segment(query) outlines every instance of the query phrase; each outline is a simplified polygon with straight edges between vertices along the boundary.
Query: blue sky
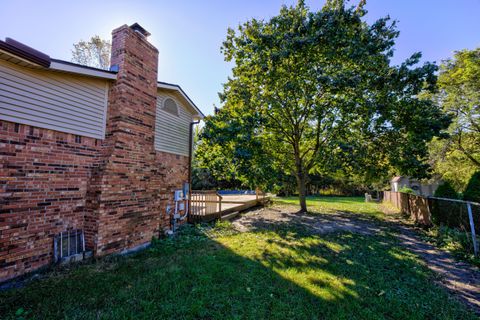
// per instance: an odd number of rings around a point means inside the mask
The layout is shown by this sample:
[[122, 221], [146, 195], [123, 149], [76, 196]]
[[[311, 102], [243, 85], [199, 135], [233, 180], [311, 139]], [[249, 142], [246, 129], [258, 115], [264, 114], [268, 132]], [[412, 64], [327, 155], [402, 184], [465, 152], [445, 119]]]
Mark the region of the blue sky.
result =
[[[110, 39], [112, 30], [120, 25], [138, 22], [153, 35], [148, 39], [159, 49], [159, 80], [179, 84], [206, 114], [212, 113], [214, 104], [219, 105], [217, 94], [230, 73], [231, 66], [224, 61], [220, 48], [228, 27], [233, 27], [253, 17], [267, 18], [277, 14], [282, 4], [294, 4], [296, 0], [265, 0], [141, 1], [106, 0], [100, 1], [76, 1], [0, 0], [0, 38], [11, 37], [59, 59], [70, 60], [73, 43], [97, 34], [106, 39]], [[466, 48], [472, 49], [480, 46], [480, 0], [367, 0], [367, 20], [372, 21], [388, 14], [399, 22], [400, 37], [397, 42], [394, 62], [398, 63], [417, 51], [423, 52], [424, 60], [439, 62], [452, 55], [453, 51]], [[325, 1], [305, 1], [313, 9], [319, 9]]]

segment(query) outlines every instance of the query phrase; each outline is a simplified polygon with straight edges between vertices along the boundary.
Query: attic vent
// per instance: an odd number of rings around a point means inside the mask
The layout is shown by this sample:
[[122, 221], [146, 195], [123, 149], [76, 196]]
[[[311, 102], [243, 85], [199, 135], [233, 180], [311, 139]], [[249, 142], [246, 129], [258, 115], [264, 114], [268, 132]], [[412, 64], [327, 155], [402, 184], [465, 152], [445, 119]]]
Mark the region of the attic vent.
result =
[[173, 99], [169, 98], [168, 98], [164, 100], [163, 106], [163, 110], [169, 113], [177, 116], [179, 115], [178, 111], [178, 107], [176, 103]]
[[85, 242], [83, 230], [75, 229], [77, 230], [70, 230], [62, 232], [54, 237], [54, 257], [56, 262], [62, 260], [73, 258], [77, 255], [85, 252]]

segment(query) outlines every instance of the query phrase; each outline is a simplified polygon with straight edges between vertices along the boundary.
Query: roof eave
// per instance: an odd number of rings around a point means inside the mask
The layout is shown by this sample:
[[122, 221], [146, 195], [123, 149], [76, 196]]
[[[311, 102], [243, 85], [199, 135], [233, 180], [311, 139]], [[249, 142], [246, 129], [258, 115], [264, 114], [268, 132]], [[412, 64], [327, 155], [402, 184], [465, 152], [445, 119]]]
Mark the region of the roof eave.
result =
[[188, 96], [179, 85], [162, 82], [158, 81], [157, 84], [157, 88], [163, 89], [172, 90], [179, 92], [185, 100], [189, 102], [189, 103], [192, 107], [197, 113], [195, 118], [197, 119], [195, 120], [200, 120], [204, 118], [205, 116], [202, 112]]
[[89, 67], [67, 62], [62, 60], [52, 59], [51, 64], [49, 69], [56, 71], [69, 73], [99, 78], [111, 80], [116, 80], [117, 76], [116, 72], [110, 71]]
[[49, 56], [41, 52], [10, 38], [6, 38], [5, 41], [0, 40], [0, 50], [14, 56], [19, 58], [21, 60], [29, 62], [35, 65], [47, 68], [50, 66], [51, 60]]

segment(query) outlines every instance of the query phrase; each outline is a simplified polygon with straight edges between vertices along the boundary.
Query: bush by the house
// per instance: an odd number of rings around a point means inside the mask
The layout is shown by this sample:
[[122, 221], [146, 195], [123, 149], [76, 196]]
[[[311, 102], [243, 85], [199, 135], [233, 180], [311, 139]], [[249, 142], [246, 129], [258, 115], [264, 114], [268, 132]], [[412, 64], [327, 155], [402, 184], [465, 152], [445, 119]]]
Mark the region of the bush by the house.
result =
[[474, 173], [470, 179], [468, 184], [464, 192], [464, 200], [469, 201], [476, 202], [480, 202], [480, 171], [479, 171], [475, 173]]
[[438, 187], [434, 194], [435, 197], [444, 198], [454, 199], [458, 199], [458, 195], [454, 188], [453, 189], [452, 185], [447, 181]]

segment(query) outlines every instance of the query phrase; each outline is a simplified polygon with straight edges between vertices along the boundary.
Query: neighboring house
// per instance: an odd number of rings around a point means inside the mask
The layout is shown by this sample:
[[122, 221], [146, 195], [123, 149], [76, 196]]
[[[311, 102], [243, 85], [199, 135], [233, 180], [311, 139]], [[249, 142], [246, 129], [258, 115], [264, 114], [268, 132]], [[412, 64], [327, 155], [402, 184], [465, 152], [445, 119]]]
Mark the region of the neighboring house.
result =
[[[112, 71], [101, 70], [55, 59], [11, 39], [0, 42], [0, 282], [37, 269], [55, 260], [83, 256], [83, 248], [96, 256], [119, 252], [123, 252], [144, 246], [170, 228], [174, 208], [183, 215], [187, 211], [185, 198], [175, 191], [187, 187], [189, 175], [192, 125], [204, 116], [179, 86], [157, 81], [158, 51], [147, 40], [149, 33], [137, 24], [130, 26], [125, 25], [112, 32]], [[185, 202], [177, 205], [180, 198]]]
[[433, 179], [427, 182], [421, 181], [407, 177], [403, 176], [395, 176], [391, 181], [391, 191], [397, 192], [404, 187], [407, 187], [413, 190], [417, 195], [428, 196], [432, 196], [438, 187], [441, 183], [441, 179]]

